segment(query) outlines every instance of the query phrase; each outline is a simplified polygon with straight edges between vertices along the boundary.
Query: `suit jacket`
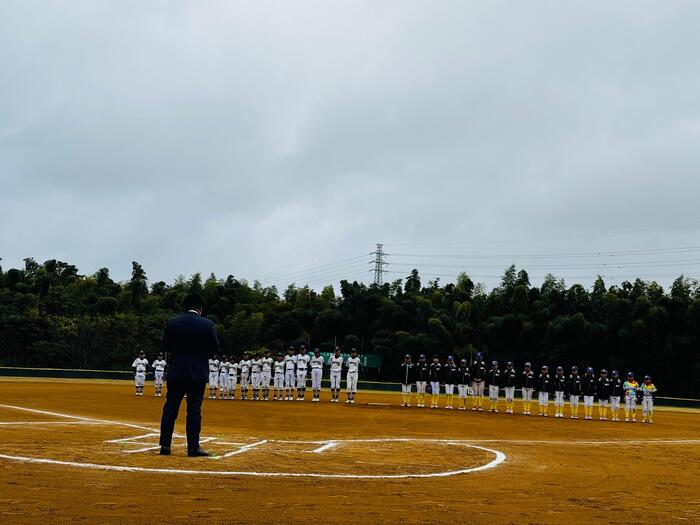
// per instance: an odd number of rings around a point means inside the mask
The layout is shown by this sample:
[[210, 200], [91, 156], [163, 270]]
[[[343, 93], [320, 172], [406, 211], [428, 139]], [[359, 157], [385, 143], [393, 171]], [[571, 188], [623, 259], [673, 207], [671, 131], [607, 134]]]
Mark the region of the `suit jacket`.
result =
[[168, 380], [206, 382], [208, 378], [208, 360], [220, 349], [214, 323], [194, 312], [189, 311], [168, 320], [166, 325], [164, 339], [164, 351], [170, 355], [168, 366]]

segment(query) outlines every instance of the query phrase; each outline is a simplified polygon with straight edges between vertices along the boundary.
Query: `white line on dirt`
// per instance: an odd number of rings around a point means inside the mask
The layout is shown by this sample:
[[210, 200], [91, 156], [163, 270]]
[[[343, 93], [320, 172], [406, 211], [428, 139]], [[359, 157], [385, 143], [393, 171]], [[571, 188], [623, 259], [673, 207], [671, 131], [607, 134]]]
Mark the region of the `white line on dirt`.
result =
[[229, 457], [247, 452], [253, 448], [267, 443], [269, 440], [263, 440], [247, 445], [245, 445], [238, 449], [233, 451], [231, 451], [219, 456], [210, 456], [211, 459], [217, 459]]
[[160, 434], [154, 433], [148, 433], [142, 435], [136, 436], [104, 441], [107, 443], [120, 443], [134, 441], [139, 440], [143, 438], [158, 436]]
[[309, 452], [316, 453], [321, 453], [325, 451], [338, 445], [339, 444], [335, 441], [329, 441], [325, 444]]
[[105, 420], [101, 419], [91, 418], [60, 413], [41, 410], [22, 407], [12, 405], [0, 404], [0, 408], [4, 408], [11, 409], [33, 413], [73, 419], [81, 421], [87, 421], [135, 428], [152, 432], [156, 432], [157, 430], [149, 427], [123, 422]]
[[[152, 445], [138, 449], [132, 450], [124, 451], [125, 454], [133, 454], [146, 452], [160, 449], [160, 445], [159, 444], [155, 445]], [[210, 442], [217, 438], [204, 438], [199, 440], [201, 444], [205, 443]], [[184, 446], [187, 444], [183, 443], [174, 446]]]
[[0, 426], [33, 426], [56, 425], [95, 425], [100, 424], [93, 421], [1, 421]]

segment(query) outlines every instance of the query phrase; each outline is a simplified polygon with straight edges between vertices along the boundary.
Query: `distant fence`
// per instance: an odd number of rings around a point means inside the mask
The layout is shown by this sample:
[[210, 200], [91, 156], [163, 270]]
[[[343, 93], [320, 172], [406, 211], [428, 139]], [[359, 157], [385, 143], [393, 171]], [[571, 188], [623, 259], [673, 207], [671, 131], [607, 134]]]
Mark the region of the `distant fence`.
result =
[[[116, 371], [73, 369], [39, 368], [0, 367], [0, 377], [23, 377], [77, 379], [133, 380], [134, 371]], [[700, 409], [700, 399], [666, 397], [656, 396], [655, 401], [657, 405], [664, 406], [694, 408]], [[358, 389], [391, 392], [401, 392], [401, 383], [366, 381], [358, 381]], [[328, 379], [323, 379], [322, 387], [329, 388], [330, 384]], [[147, 380], [152, 379], [152, 374], [148, 374]], [[342, 388], [346, 387], [343, 379]]]

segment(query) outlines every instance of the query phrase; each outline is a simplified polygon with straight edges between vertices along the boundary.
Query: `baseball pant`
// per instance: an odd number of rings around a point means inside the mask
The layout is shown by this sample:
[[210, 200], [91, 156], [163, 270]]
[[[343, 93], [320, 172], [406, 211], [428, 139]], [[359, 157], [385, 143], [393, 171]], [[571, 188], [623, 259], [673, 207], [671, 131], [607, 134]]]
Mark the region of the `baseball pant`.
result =
[[528, 403], [532, 401], [533, 392], [533, 388], [529, 387], [523, 387], [522, 390], [522, 397], [524, 402]]
[[340, 389], [341, 379], [341, 372], [339, 371], [331, 371], [330, 376], [330, 388], [335, 390], [339, 390]]
[[241, 374], [241, 379], [240, 383], [241, 385], [241, 390], [247, 392], [250, 382], [250, 378], [248, 374]]
[[431, 390], [431, 394], [434, 395], [438, 395], [440, 391], [439, 382], [433, 381], [430, 382]]
[[412, 384], [402, 384], [402, 394], [405, 394], [410, 395], [412, 392]]
[[416, 381], [417, 393], [419, 394], [423, 394], [423, 396], [426, 392], [427, 384], [425, 381], [418, 381], [417, 383]]
[[219, 387], [220, 389], [225, 391], [228, 389], [229, 377], [228, 373], [224, 374], [221, 374], [219, 378]]
[[164, 372], [162, 371], [155, 371], [154, 376], [154, 381], [155, 387], [162, 387], [163, 385]]
[[483, 381], [474, 381], [472, 382], [472, 386], [473, 396], [476, 397], [483, 397], [485, 385]]
[[209, 379], [208, 383], [211, 389], [218, 385], [218, 373], [216, 372], [210, 372], [209, 375]]
[[291, 389], [295, 388], [295, 377], [294, 370], [286, 370], [285, 373], [285, 388], [289, 388]]
[[610, 404], [611, 408], [614, 412], [619, 411], [620, 407], [620, 396], [610, 396]]
[[505, 398], [507, 403], [512, 403], [514, 400], [515, 392], [515, 388], [516, 387], [513, 386], [509, 387], [504, 387]]
[[459, 384], [461, 385], [457, 385], [458, 393], [458, 397], [462, 399], [466, 399], [468, 392], [468, 387], [467, 385]]
[[539, 405], [545, 407], [548, 405], [549, 399], [549, 392], [544, 391], [540, 391], [538, 394], [538, 401]]
[[498, 400], [499, 391], [499, 387], [496, 385], [489, 385], [489, 397], [490, 401], [495, 402], [499, 401]]
[[238, 382], [238, 378], [237, 374], [233, 374], [235, 375], [229, 375], [229, 392], [234, 393]]
[[557, 407], [563, 407], [564, 405], [564, 391], [555, 391], [554, 394], [554, 406]]
[[303, 370], [298, 370], [297, 373], [296, 382], [297, 388], [306, 388], [307, 372], [305, 369]]
[[583, 400], [584, 406], [585, 408], [592, 407], [594, 403], [594, 396], [586, 395], [583, 396]]
[[454, 385], [452, 384], [445, 384], [444, 386], [444, 390], [446, 395], [451, 396], [454, 394]]
[[357, 393], [358, 372], [348, 372], [346, 377], [347, 387], [347, 393]]
[[146, 374], [144, 372], [140, 372], [135, 374], [135, 385], [136, 387], [140, 387], [144, 386], [145, 378]]
[[653, 398], [650, 396], [643, 396], [641, 402], [643, 415], [645, 416], [650, 415], [653, 411]]
[[259, 373], [252, 373], [251, 376], [252, 388], [255, 390], [259, 390], [261, 382], [261, 373], [257, 372]]
[[625, 410], [635, 410], [636, 408], [636, 398], [635, 396], [629, 397], [631, 396], [625, 396]]
[[274, 377], [273, 381], [273, 385], [275, 389], [282, 389], [284, 386], [284, 375], [282, 374], [275, 374]]
[[323, 370], [320, 368], [315, 368], [311, 370], [312, 390], [320, 390], [322, 382], [322, 374]]
[[269, 372], [263, 371], [261, 374], [261, 387], [264, 389], [269, 389], [271, 380], [271, 373]]
[[580, 396], [578, 395], [573, 395], [573, 394], [569, 396], [569, 398], [570, 406], [573, 413], [577, 413], [579, 404]]

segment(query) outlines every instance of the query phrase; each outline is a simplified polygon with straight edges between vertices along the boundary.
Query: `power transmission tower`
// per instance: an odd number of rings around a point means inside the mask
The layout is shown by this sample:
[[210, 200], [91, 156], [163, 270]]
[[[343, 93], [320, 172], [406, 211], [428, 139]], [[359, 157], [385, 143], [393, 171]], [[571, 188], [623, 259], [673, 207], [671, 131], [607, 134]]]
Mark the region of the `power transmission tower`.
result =
[[384, 274], [387, 272], [384, 268], [388, 263], [384, 261], [384, 258], [387, 254], [383, 250], [383, 244], [377, 242], [376, 247], [376, 251], [371, 253], [370, 255], [375, 255], [374, 264], [374, 284], [380, 286], [384, 283]]

